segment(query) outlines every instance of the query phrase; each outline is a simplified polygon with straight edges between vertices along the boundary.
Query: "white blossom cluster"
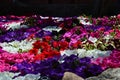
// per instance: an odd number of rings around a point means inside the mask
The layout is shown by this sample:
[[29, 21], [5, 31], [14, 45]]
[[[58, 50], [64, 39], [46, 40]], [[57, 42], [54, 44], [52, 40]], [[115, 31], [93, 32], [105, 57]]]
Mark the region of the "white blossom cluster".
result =
[[91, 50], [81, 49], [77, 49], [73, 50], [67, 50], [61, 51], [61, 55], [65, 55], [69, 56], [73, 54], [76, 54], [77, 55], [81, 58], [86, 57], [91, 57], [95, 58], [109, 56], [111, 53], [111, 51], [103, 51], [96, 49]]
[[26, 25], [22, 25], [20, 24], [24, 21], [21, 21], [17, 22], [12, 22], [6, 23], [2, 25], [4, 27], [8, 29], [6, 30], [12, 29], [12, 30], [16, 29], [25, 28], [29, 27]]
[[[28, 74], [24, 76], [18, 76], [18, 77], [15, 77], [16, 76], [19, 75], [20, 73], [12, 73], [12, 72], [2, 72], [0, 73], [0, 80], [38, 80], [40, 78], [40, 74], [36, 74], [35, 76], [34, 74]], [[15, 78], [14, 77], [15, 77]]]
[[80, 23], [84, 25], [92, 25], [92, 23], [90, 23], [89, 19], [88, 21], [88, 18], [81, 16], [76, 19], [79, 19]]
[[29, 42], [26, 38], [25, 40], [19, 41], [8, 42], [0, 43], [0, 45], [2, 48], [2, 50], [12, 53], [25, 52], [26, 52], [34, 47], [33, 46], [32, 44], [37, 40], [29, 40]]
[[55, 31], [60, 32], [58, 31], [62, 30], [62, 28], [55, 26], [48, 26], [44, 28], [43, 29], [43, 30], [53, 32], [51, 31]]

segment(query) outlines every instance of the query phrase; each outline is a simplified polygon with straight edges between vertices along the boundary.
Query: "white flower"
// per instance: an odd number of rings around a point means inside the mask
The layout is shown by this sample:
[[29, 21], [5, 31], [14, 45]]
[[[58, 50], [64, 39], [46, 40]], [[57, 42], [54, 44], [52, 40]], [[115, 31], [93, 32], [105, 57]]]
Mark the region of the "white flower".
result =
[[49, 19], [49, 17], [46, 17], [40, 16], [41, 19]]
[[84, 25], [93, 25], [89, 22], [91, 21], [86, 22], [86, 18], [87, 20], [88, 18], [81, 16], [80, 17], [76, 18], [80, 20], [80, 24], [81, 23]]
[[77, 53], [79, 54], [79, 57], [84, 57], [86, 56], [82, 56], [87, 52], [85, 49], [77, 49]]
[[96, 49], [86, 51], [84, 50], [81, 51], [81, 49], [78, 49], [79, 58], [80, 57], [91, 57], [95, 58], [109, 56], [111, 53], [111, 51], [103, 51]]
[[69, 56], [73, 54], [77, 54], [76, 50], [65, 50], [60, 52], [62, 57], [64, 55], [65, 55]]
[[43, 30], [53, 32], [51, 31], [55, 31], [59, 32], [62, 28], [55, 26], [48, 26], [44, 28], [43, 29]]
[[37, 40], [33, 40], [27, 41], [28, 40], [25, 40], [21, 41], [16, 41], [10, 42], [6, 43], [8, 42], [0, 43], [0, 46], [3, 48], [1, 49], [11, 53], [18, 53], [19, 51], [26, 52], [31, 49], [32, 49], [33, 45], [32, 44]]
[[40, 74], [35, 74], [37, 75], [32, 74], [28, 74], [24, 76], [19, 76], [14, 79], [12, 78], [15, 76], [19, 75], [21, 73], [17, 73], [7, 72], [1, 72], [0, 75], [0, 80], [38, 80], [40, 78]]
[[107, 39], [108, 40], [113, 38], [114, 37], [110, 35], [106, 35], [105, 34], [104, 39]]
[[97, 42], [97, 38], [90, 36], [88, 40], [92, 42], [93, 43]]
[[24, 21], [21, 21], [17, 22], [12, 22], [6, 23], [1, 26], [3, 26], [7, 28], [7, 30], [11, 29], [15, 30], [14, 29], [24, 28], [22, 27], [27, 28], [29, 26], [25, 25], [21, 25], [21, 23]]
[[40, 74], [35, 75], [33, 74], [26, 74], [28, 75], [17, 77], [13, 80], [38, 80], [40, 78]]
[[91, 57], [95, 58], [109, 56], [111, 53], [111, 51], [103, 51], [96, 49], [90, 50], [80, 49], [77, 49], [73, 50], [67, 50], [61, 51], [61, 55], [63, 56], [64, 55], [69, 56], [73, 54], [77, 55], [77, 53], [80, 58], [87, 57]]
[[52, 17], [52, 19], [58, 21], [56, 22], [63, 21], [64, 21], [64, 18], [60, 17]]

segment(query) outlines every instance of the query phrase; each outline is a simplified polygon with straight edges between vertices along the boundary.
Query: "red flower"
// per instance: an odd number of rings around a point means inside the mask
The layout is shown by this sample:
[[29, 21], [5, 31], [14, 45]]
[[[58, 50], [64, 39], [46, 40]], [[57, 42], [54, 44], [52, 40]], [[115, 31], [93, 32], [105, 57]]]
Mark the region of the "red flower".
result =
[[45, 36], [44, 40], [45, 38], [45, 41], [49, 42], [52, 38], [49, 36]]
[[38, 54], [38, 49], [34, 48], [30, 50], [29, 51], [30, 54], [36, 54], [34, 55]]
[[44, 51], [42, 53], [38, 54], [34, 57], [35, 61], [38, 60], [44, 60], [46, 58], [50, 58], [55, 56], [59, 56], [60, 54], [61, 53], [55, 50], [50, 50], [50, 52]]
[[[51, 58], [51, 57], [60, 55], [60, 52], [56, 50], [51, 50], [54, 49], [50, 46], [52, 46], [55, 48], [58, 47], [59, 49], [59, 47], [63, 50], [68, 48], [68, 42], [67, 41], [63, 41], [59, 42], [55, 41], [51, 44], [53, 45], [51, 45], [47, 42], [45, 41], [42, 42], [38, 40], [39, 41], [37, 41], [33, 44], [34, 48], [29, 51], [30, 53], [35, 54], [35, 58], [33, 59], [38, 60], [42, 60], [46, 58]], [[41, 49], [41, 53], [39, 54], [38, 55], [39, 47]], [[50, 40], [50, 39], [48, 36], [46, 40]]]
[[57, 56], [60, 55], [60, 52], [56, 50], [53, 50], [51, 51], [53, 56]]
[[77, 43], [80, 47], [82, 44], [82, 42], [81, 41], [77, 41]]
[[41, 47], [42, 50], [44, 51], [44, 50], [48, 51], [52, 48], [51, 47], [47, 42], [42, 42], [40, 47]]
[[43, 54], [37, 54], [34, 58], [35, 62], [37, 60], [44, 60], [45, 59], [45, 55]]
[[34, 48], [39, 49], [41, 45], [41, 44], [40, 40], [38, 40], [34, 43], [33, 44]]
[[54, 48], [59, 47], [59, 45], [57, 41], [54, 41], [52, 44]]
[[77, 42], [73, 44], [72, 45], [73, 48], [78, 48], [78, 46]]
[[43, 53], [45, 56], [45, 58], [50, 58], [55, 56], [59, 56], [60, 54], [61, 53], [56, 50], [50, 50], [49, 52], [45, 51]]
[[67, 41], [61, 41], [60, 43], [59, 41], [60, 49], [60, 50], [64, 50], [68, 48], [69, 44]]
[[49, 58], [51, 56], [50, 52], [44, 51], [41, 53], [44, 54], [46, 58]]
[[82, 42], [80, 41], [75, 42], [77, 43], [72, 44], [73, 49], [74, 48], [77, 48], [81, 46]]
[[62, 23], [58, 26], [62, 28], [64, 27], [64, 23]]

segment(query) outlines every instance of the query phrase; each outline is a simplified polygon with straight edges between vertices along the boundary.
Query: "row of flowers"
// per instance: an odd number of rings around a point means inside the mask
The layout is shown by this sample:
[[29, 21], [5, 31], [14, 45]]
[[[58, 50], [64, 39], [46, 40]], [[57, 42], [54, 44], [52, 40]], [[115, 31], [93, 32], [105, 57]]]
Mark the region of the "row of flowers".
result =
[[99, 18], [94, 18], [85, 16], [73, 17], [61, 18], [63, 17], [44, 17], [37, 15], [26, 17], [28, 16], [1, 16], [0, 19], [0, 69], [1, 75], [4, 74], [4, 76], [0, 76], [1, 80], [7, 79], [8, 80], [17, 80], [21, 79], [26, 80], [24, 79], [35, 80], [62, 80], [62, 78], [65, 72], [72, 72], [84, 78], [86, 78], [99, 75], [100, 73], [109, 68], [115, 68], [120, 67], [120, 61], [119, 57], [120, 53], [120, 15], [116, 16], [107, 17]]

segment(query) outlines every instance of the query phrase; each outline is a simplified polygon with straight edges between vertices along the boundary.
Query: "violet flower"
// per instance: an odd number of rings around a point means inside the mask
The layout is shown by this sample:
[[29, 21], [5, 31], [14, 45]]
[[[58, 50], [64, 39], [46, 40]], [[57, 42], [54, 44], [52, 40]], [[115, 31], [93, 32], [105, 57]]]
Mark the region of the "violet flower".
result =
[[5, 34], [1, 35], [0, 36], [0, 42], [10, 42], [15, 40], [19, 41], [23, 40], [27, 38], [32, 34], [35, 34], [35, 37], [41, 38], [45, 36], [50, 36], [52, 33], [48, 31], [40, 30], [40, 28], [36, 27], [33, 28], [33, 27], [29, 28], [23, 28], [18, 30], [12, 31], [14, 30], [10, 31], [7, 31]]
[[33, 74], [37, 74], [40, 73], [42, 77], [43, 76], [46, 76], [50, 78], [50, 80], [61, 80], [64, 74], [64, 72], [68, 71], [71, 72], [75, 73], [80, 76], [84, 78], [90, 77], [91, 76], [95, 76], [99, 74], [103, 71], [101, 67], [95, 64], [91, 63], [91, 58], [86, 57], [84, 58], [79, 58], [79, 57], [75, 55], [70, 55], [72, 56], [67, 57], [69, 56], [62, 56], [61, 58], [57, 57], [47, 59], [42, 61], [38, 61], [33, 63], [29, 63], [25, 61], [26, 62], [18, 63], [17, 63], [13, 66], [15, 66], [19, 69], [16, 71], [21, 72], [21, 75], [29, 74], [29, 73]]

